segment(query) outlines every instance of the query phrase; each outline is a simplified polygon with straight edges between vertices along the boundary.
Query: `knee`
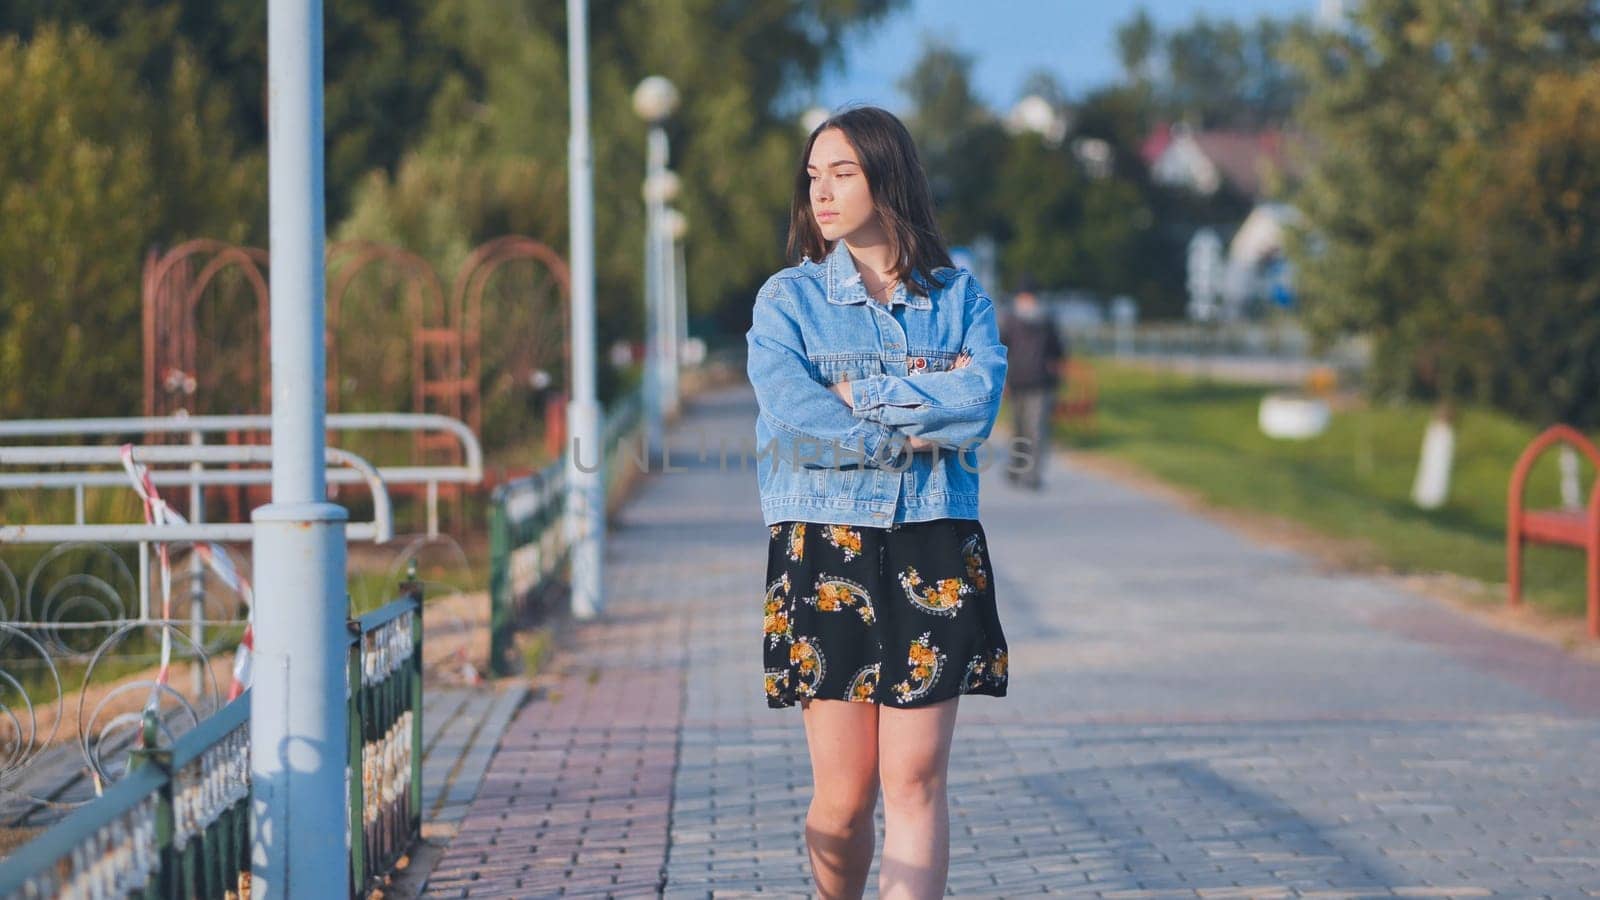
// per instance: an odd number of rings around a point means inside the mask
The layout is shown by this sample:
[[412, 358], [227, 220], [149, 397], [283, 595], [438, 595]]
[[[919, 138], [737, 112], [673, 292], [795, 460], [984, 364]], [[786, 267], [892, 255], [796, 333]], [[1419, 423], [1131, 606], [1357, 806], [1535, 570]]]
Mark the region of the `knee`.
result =
[[808, 828], [832, 834], [850, 833], [862, 828], [870, 828], [877, 798], [876, 786], [872, 784], [845, 787], [834, 786], [827, 790], [819, 789], [814, 795], [807, 814]]
[[926, 767], [908, 767], [881, 774], [885, 806], [903, 809], [928, 807], [942, 801], [945, 795], [947, 778], [945, 773], [930, 765]]

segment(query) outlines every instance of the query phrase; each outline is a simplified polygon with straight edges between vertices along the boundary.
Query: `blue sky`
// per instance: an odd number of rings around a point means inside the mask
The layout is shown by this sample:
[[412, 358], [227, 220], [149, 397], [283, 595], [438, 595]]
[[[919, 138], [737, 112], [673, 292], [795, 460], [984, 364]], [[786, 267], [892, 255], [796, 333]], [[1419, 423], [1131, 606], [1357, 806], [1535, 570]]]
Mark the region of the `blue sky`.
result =
[[1102, 0], [911, 0], [907, 7], [849, 45], [844, 72], [828, 72], [814, 102], [829, 108], [857, 100], [903, 111], [906, 102], [894, 85], [918, 57], [924, 33], [931, 34], [974, 56], [974, 82], [979, 95], [996, 110], [1009, 108], [1025, 75], [1037, 68], [1052, 70], [1073, 96], [1116, 79], [1120, 72], [1114, 40], [1115, 29], [1142, 5], [1162, 29], [1187, 23], [1199, 14], [1250, 21], [1263, 15], [1286, 16], [1316, 13], [1318, 0], [1145, 0], [1141, 3]]

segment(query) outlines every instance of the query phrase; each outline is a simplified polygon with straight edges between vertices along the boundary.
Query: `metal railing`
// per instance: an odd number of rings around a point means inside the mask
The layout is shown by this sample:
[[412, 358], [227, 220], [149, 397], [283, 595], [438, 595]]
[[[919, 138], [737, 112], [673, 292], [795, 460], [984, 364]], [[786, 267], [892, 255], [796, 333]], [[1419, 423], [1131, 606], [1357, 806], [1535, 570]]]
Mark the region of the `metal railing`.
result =
[[1312, 357], [1310, 340], [1303, 327], [1293, 321], [1219, 323], [1155, 322], [1134, 325], [1073, 323], [1062, 330], [1072, 338], [1075, 348], [1094, 355], [1143, 356], [1234, 356], [1271, 359], [1303, 360]]
[[363, 897], [377, 876], [391, 869], [421, 832], [422, 743], [423, 643], [422, 590], [413, 570], [404, 598], [350, 622], [352, 634], [348, 682], [350, 710], [350, 832], [352, 897]]
[[[254, 523], [122, 524], [85, 524], [81, 490], [90, 487], [127, 487], [129, 477], [121, 471], [66, 471], [62, 472], [0, 472], [0, 489], [72, 488], [79, 492], [74, 524], [0, 525], [0, 543], [57, 543], [71, 541], [137, 542], [250, 541], [254, 532]], [[374, 521], [349, 523], [346, 527], [347, 539], [385, 541], [393, 537], [392, 505], [381, 470], [355, 454], [332, 447], [325, 448], [327, 462], [349, 468], [330, 470], [329, 482], [363, 481], [372, 490]], [[143, 464], [270, 464], [273, 458], [270, 445], [184, 446], [143, 445], [133, 448], [132, 459]], [[0, 447], [0, 467], [22, 465], [121, 465], [121, 448], [108, 446], [29, 446], [25, 447]], [[270, 468], [237, 470], [154, 470], [149, 474], [156, 485], [209, 485], [270, 484]]]
[[[426, 491], [428, 535], [437, 537], [439, 486], [443, 484], [478, 484], [483, 479], [483, 453], [478, 439], [464, 422], [444, 415], [419, 413], [337, 413], [326, 416], [326, 429], [336, 432], [363, 431], [443, 432], [459, 439], [462, 465], [405, 466], [372, 466], [353, 454], [328, 448], [328, 462], [352, 467], [328, 471], [327, 479], [330, 484], [370, 482], [374, 473], [386, 486], [423, 485]], [[191, 447], [141, 447], [140, 458], [155, 461], [150, 451], [202, 450], [205, 435], [236, 432], [270, 432], [272, 417], [263, 415], [231, 415], [223, 416], [135, 417], [0, 421], [0, 440], [49, 437], [57, 438], [173, 434], [189, 436]], [[125, 485], [125, 477], [115, 472], [39, 472], [35, 473], [0, 473], [0, 489], [25, 487], [71, 489], [75, 492], [78, 525], [83, 523], [84, 488]], [[269, 484], [272, 476], [269, 469], [217, 471], [193, 470], [155, 473], [155, 484], [191, 486]], [[269, 447], [245, 445], [225, 448], [229, 450], [265, 451], [265, 457], [248, 455], [236, 460], [220, 454], [212, 457], [172, 458], [197, 464], [207, 461], [265, 463], [271, 460]], [[244, 538], [220, 537], [208, 532], [209, 540], [249, 540], [249, 523], [243, 523]], [[0, 447], [0, 464], [9, 459], [5, 454], [31, 448]], [[371, 537], [359, 528], [350, 537]], [[68, 461], [58, 459], [44, 461], [52, 466]], [[68, 539], [104, 539], [78, 535]], [[0, 543], [8, 539], [0, 533]]]
[[[566, 484], [566, 461], [564, 457], [534, 474], [499, 485], [491, 494], [489, 507], [490, 567], [490, 670], [496, 677], [512, 673], [510, 656], [519, 611], [540, 602], [564, 577], [569, 548], [564, 523]], [[618, 402], [606, 421], [602, 440], [609, 503], [624, 485], [621, 476], [629, 460], [628, 445], [637, 441], [642, 424], [642, 397], [634, 390]]]
[[[130, 772], [97, 798], [0, 862], [0, 898], [110, 897], [189, 898], [248, 897], [252, 845], [250, 831], [250, 691], [165, 747], [159, 747], [160, 723], [154, 713], [145, 713], [142, 748], [134, 751]], [[348, 771], [350, 847], [348, 896], [360, 898], [420, 834], [422, 729], [422, 592], [413, 575], [399, 600], [350, 622], [348, 699], [350, 714]]]

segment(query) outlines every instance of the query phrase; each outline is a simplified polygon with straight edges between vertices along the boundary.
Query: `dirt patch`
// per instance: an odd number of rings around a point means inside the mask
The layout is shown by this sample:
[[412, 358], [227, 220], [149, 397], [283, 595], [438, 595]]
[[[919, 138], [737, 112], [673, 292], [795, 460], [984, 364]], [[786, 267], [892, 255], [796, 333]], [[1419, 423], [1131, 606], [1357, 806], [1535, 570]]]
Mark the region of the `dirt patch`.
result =
[[0, 859], [7, 857], [15, 850], [30, 841], [45, 830], [44, 828], [7, 827], [0, 829]]
[[424, 640], [423, 644], [424, 678], [426, 685], [479, 685], [488, 677], [490, 601], [486, 590], [451, 594], [426, 602], [423, 612]]
[[1093, 451], [1071, 450], [1064, 465], [1094, 473], [1204, 517], [1256, 542], [1293, 551], [1314, 559], [1326, 571], [1360, 574], [1383, 578], [1404, 589], [1429, 598], [1466, 615], [1488, 627], [1538, 640], [1559, 648], [1577, 658], [1600, 665], [1600, 643], [1588, 637], [1583, 620], [1559, 617], [1525, 604], [1515, 608], [1507, 605], [1505, 584], [1492, 584], [1450, 573], [1397, 573], [1382, 563], [1374, 545], [1361, 539], [1331, 537], [1299, 522], [1271, 514], [1219, 507], [1206, 501], [1199, 493], [1161, 480], [1133, 464]]

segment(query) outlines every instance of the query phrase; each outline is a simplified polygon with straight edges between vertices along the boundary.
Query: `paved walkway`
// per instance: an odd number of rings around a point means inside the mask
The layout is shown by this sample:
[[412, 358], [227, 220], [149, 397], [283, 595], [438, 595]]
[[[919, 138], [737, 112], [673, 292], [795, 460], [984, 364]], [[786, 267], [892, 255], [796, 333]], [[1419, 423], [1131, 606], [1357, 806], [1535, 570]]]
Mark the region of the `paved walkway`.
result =
[[[982, 510], [1012, 662], [1009, 698], [963, 698], [952, 765], [952, 894], [987, 898], [1049, 893], [1088, 897], [1451, 896], [1574, 897], [1600, 892], [1600, 671], [1526, 639], [1492, 633], [1441, 606], [1375, 579], [1325, 573], [1304, 557], [1260, 546], [1148, 496], [1073, 471], [1059, 460], [1047, 491], [1036, 496], [986, 476]], [[810, 891], [801, 833], [811, 783], [798, 710], [767, 710], [762, 699], [759, 645], [765, 543], [752, 472], [720, 471], [714, 462], [648, 478], [623, 513], [607, 547], [609, 611], [602, 621], [574, 627], [564, 651], [507, 730], [480, 792], [428, 884], [429, 896], [802, 896]], [[700, 431], [733, 444], [750, 434], [754, 396], [743, 386], [696, 399], [671, 437], [676, 453], [692, 460]]]

